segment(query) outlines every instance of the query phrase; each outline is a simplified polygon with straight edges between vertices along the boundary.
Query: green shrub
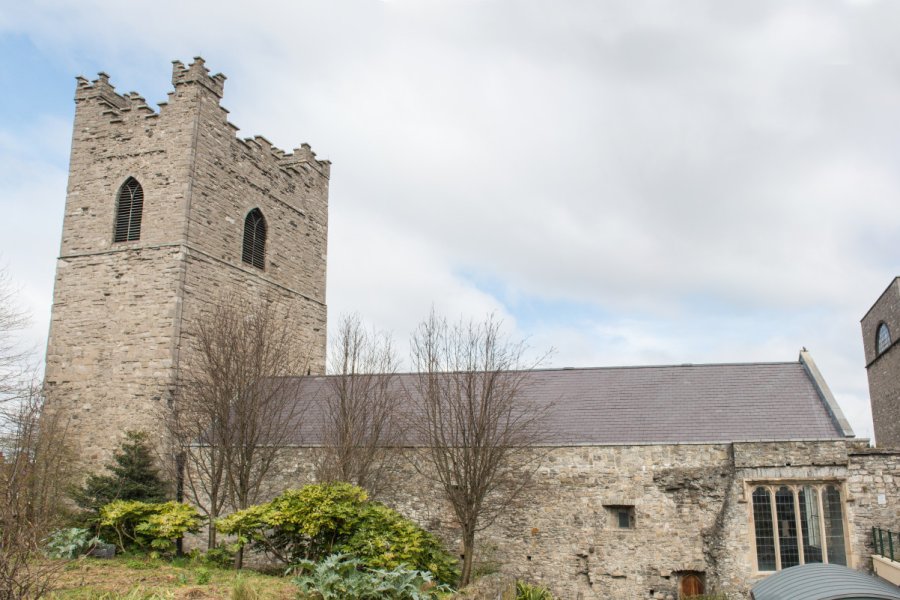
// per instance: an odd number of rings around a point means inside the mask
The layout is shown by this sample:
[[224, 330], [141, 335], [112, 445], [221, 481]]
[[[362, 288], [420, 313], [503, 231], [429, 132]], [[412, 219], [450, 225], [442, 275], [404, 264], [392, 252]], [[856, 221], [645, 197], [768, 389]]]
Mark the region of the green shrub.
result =
[[554, 600], [554, 596], [552, 594], [547, 588], [521, 581], [516, 581], [516, 600]]
[[414, 568], [431, 572], [437, 580], [446, 583], [454, 583], [458, 576], [457, 561], [445, 551], [435, 537], [398, 513], [381, 504], [368, 502], [362, 510], [357, 528], [347, 541], [341, 545], [340, 551], [359, 557], [371, 568], [393, 569], [403, 565], [408, 565]]
[[206, 564], [212, 566], [225, 569], [231, 568], [234, 562], [234, 553], [225, 545], [219, 545], [214, 548], [210, 549], [201, 555], [200, 559]]
[[175, 502], [157, 503], [117, 500], [102, 507], [100, 511], [100, 526], [113, 532], [121, 549], [151, 549], [164, 552], [172, 550], [176, 540], [186, 534], [198, 531], [204, 519], [195, 508], [189, 505]]
[[73, 527], [58, 530], [52, 533], [48, 538], [46, 542], [46, 553], [48, 557], [62, 559], [73, 559], [83, 555], [90, 551], [94, 546], [103, 542], [98, 537], [94, 536], [90, 530], [82, 528]]
[[346, 555], [334, 554], [317, 563], [303, 559], [298, 565], [302, 573], [293, 580], [301, 590], [301, 598], [308, 600], [434, 600], [451, 591], [449, 587], [439, 585], [434, 582], [430, 573], [399, 567], [390, 570], [366, 568], [360, 560]]
[[390, 569], [405, 565], [413, 569], [429, 571], [442, 583], [454, 582], [458, 576], [455, 559], [445, 552], [436, 538], [396, 512], [378, 503], [368, 501], [364, 489], [345, 483], [308, 485], [298, 490], [288, 490], [268, 503], [254, 506], [218, 520], [215, 525], [220, 532], [236, 536], [238, 545], [248, 544], [271, 555], [288, 564], [294, 564], [301, 560], [316, 562], [333, 553], [350, 553], [359, 558], [366, 567]]
[[204, 585], [208, 584], [211, 580], [212, 574], [208, 568], [200, 567], [195, 570], [196, 582], [199, 585]]
[[100, 509], [105, 505], [116, 500], [135, 500], [154, 503], [164, 502], [166, 498], [166, 485], [154, 465], [153, 452], [144, 432], [127, 431], [125, 440], [114, 454], [112, 463], [107, 465], [108, 475], [91, 475], [82, 488], [74, 491], [72, 496], [78, 506], [90, 512], [86, 520], [92, 522], [97, 520]]

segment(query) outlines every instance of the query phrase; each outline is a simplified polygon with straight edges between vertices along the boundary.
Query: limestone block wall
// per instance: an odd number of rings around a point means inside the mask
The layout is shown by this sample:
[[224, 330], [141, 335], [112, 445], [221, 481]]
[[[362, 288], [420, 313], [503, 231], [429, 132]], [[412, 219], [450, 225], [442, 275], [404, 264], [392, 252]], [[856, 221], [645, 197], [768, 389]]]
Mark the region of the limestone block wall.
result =
[[[701, 575], [708, 591], [726, 592], [731, 599], [748, 599], [751, 586], [771, 573], [756, 571], [750, 496], [755, 484], [832, 482], [840, 487], [843, 498], [849, 564], [869, 570], [871, 524], [899, 527], [900, 454], [864, 448], [866, 443], [841, 440], [825, 441], [570, 447], [548, 449], [541, 466], [516, 503], [478, 537], [479, 553], [475, 568], [497, 568], [510, 575], [550, 586], [563, 599], [678, 598], [679, 581], [687, 574]], [[413, 466], [423, 450], [405, 450], [390, 490], [381, 499], [441, 537], [450, 551], [461, 552], [460, 533], [451, 509], [432, 482], [421, 477]], [[267, 500], [283, 490], [312, 482], [317, 448], [285, 449], [267, 484], [264, 494]], [[620, 529], [615, 507], [634, 507], [634, 528]], [[879, 504], [879, 494], [885, 494], [885, 504]]]
[[[220, 103], [225, 77], [209, 74], [200, 58], [188, 66], [174, 62], [172, 91], [156, 112], [137, 93], [119, 94], [103, 73], [93, 83], [79, 77], [76, 92], [76, 110], [62, 240], [57, 269], [45, 374], [49, 407], [71, 418], [70, 439], [89, 470], [97, 469], [108, 460], [127, 429], [145, 429], [163, 444], [160, 413], [171, 400], [184, 341], [184, 323], [220, 298], [238, 294], [270, 297], [302, 322], [297, 341], [311, 355], [311, 371], [322, 372], [325, 360], [325, 283], [329, 162], [317, 160], [307, 144], [288, 155], [261, 139], [239, 140]], [[142, 185], [144, 197], [139, 241], [113, 242], [118, 190], [129, 176]], [[241, 262], [244, 220], [249, 209], [260, 207], [269, 224], [264, 271]]]
[[276, 284], [250, 265], [234, 266], [222, 266], [220, 262], [206, 254], [188, 249], [187, 254], [182, 295], [183, 310], [179, 323], [179, 347], [182, 360], [189, 360], [187, 353], [191, 346], [188, 338], [195, 322], [213, 307], [212, 302], [242, 297], [248, 300], [264, 297], [278, 303], [284, 310], [284, 314], [290, 314], [296, 330], [296, 351], [309, 357], [309, 373], [324, 374], [325, 366], [326, 328], [326, 307], [324, 303], [315, 301]]
[[173, 325], [178, 303], [178, 274], [181, 269], [181, 253], [178, 247], [165, 246], [156, 248], [148, 247], [121, 253], [101, 253], [77, 257], [61, 257], [58, 262], [55, 295], [47, 354], [45, 380], [49, 409], [61, 412], [68, 420], [67, 438], [86, 464], [99, 466], [107, 462], [129, 429], [150, 431], [159, 435], [159, 411], [165, 407], [165, 391], [173, 366]]
[[[889, 450], [869, 448], [858, 448], [850, 453], [847, 485], [852, 502], [853, 523], [854, 527], [852, 542], [854, 554], [860, 558], [860, 567], [871, 568], [870, 557], [874, 549], [871, 533], [872, 527], [878, 527], [900, 533], [900, 450], [895, 449]], [[900, 544], [896, 551], [900, 557]]]

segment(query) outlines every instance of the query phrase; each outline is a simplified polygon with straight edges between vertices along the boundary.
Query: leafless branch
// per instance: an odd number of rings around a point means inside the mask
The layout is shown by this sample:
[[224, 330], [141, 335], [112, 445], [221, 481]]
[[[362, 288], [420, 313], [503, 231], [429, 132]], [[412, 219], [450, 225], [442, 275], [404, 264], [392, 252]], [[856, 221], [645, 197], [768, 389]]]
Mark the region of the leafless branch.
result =
[[36, 384], [21, 391], [16, 401], [7, 403], [0, 411], [0, 510], [0, 598], [36, 598], [46, 593], [62, 564], [55, 562], [34, 560], [42, 542], [54, 527], [59, 525], [66, 512], [62, 502], [68, 485], [73, 481], [72, 456], [65, 446], [65, 427], [59, 415], [44, 412], [44, 400]]
[[324, 405], [323, 426], [323, 448], [317, 464], [317, 477], [324, 481], [338, 480], [353, 483], [364, 488], [375, 498], [394, 474], [398, 455], [396, 449], [399, 440], [398, 413], [398, 402], [402, 400], [395, 384], [398, 364], [391, 340], [387, 334], [367, 331], [362, 325], [358, 315], [349, 315], [342, 318], [331, 345], [328, 388], [322, 401]]
[[525, 362], [525, 343], [509, 341], [501, 332], [500, 323], [490, 317], [480, 323], [470, 322], [451, 326], [432, 312], [428, 320], [422, 323], [412, 338], [412, 355], [418, 373], [415, 398], [420, 402], [419, 412], [410, 425], [426, 448], [424, 461], [415, 464], [420, 473], [437, 481], [461, 526], [464, 552], [461, 585], [467, 584], [471, 577], [476, 532], [490, 525], [526, 486], [542, 455], [538, 448], [544, 437], [542, 428], [547, 408], [526, 401], [524, 392], [529, 380], [529, 369], [539, 364]]
[[[184, 454], [186, 488], [191, 498], [214, 520], [226, 504], [237, 511], [258, 501], [261, 487], [282, 448], [294, 439], [306, 404], [299, 396], [299, 376], [308, 372], [309, 349], [298, 345], [298, 327], [293, 318], [275, 299], [266, 297], [250, 301], [237, 297], [227, 297], [212, 305], [210, 312], [199, 317], [189, 327], [190, 346], [181, 374], [170, 429]], [[211, 526], [209, 544], [215, 545], [215, 531]]]

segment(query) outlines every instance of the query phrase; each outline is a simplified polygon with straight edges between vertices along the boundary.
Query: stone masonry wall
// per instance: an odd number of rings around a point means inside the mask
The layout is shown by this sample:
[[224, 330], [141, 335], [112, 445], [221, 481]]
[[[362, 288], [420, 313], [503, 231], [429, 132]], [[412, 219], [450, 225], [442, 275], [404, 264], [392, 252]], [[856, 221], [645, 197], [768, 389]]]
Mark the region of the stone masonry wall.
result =
[[[216, 300], [234, 295], [268, 296], [304, 323], [297, 340], [311, 355], [311, 371], [322, 372], [325, 359], [325, 277], [329, 162], [318, 160], [306, 144], [290, 155], [270, 146], [261, 138], [240, 141], [220, 104], [225, 76], [210, 76], [201, 58], [187, 66], [174, 62], [172, 91], [157, 113], [137, 93], [117, 94], [104, 73], [93, 83], [79, 77], [76, 92], [76, 110], [62, 240], [57, 268], [45, 377], [49, 408], [70, 417], [69, 437], [88, 469], [97, 469], [108, 460], [127, 429], [146, 429], [163, 444], [160, 413], [169, 403], [184, 341], [184, 325]], [[135, 177], [145, 192], [139, 241], [113, 243], [117, 194], [126, 178]], [[257, 206], [267, 218], [266, 269], [260, 270], [240, 262], [245, 215]]]
[[[547, 453], [540, 468], [518, 501], [478, 538], [477, 569], [498, 568], [510, 575], [550, 586], [562, 599], [678, 598], [679, 579], [688, 573], [701, 574], [708, 591], [726, 592], [730, 599], [749, 599], [749, 587], [770, 573], [756, 571], [750, 495], [755, 484], [835, 483], [844, 497], [848, 558], [851, 566], [868, 570], [870, 547], [866, 545], [873, 522], [894, 527], [900, 517], [897, 507], [900, 455], [869, 450], [856, 441], [831, 441], [575, 447], [554, 448]], [[412, 465], [420, 451], [407, 451], [390, 492], [379, 498], [442, 537], [450, 551], [461, 552], [459, 530], [451, 511], [433, 484], [419, 476]], [[286, 449], [268, 482], [266, 497], [311, 482], [316, 449]], [[634, 506], [634, 529], [620, 529], [613, 507]], [[888, 498], [886, 505], [877, 504], [880, 492]]]
[[[889, 450], [866, 448], [858, 448], [850, 453], [850, 457], [847, 487], [852, 504], [854, 532], [851, 542], [854, 554], [861, 559], [860, 567], [871, 568], [870, 557], [874, 549], [871, 532], [873, 526], [900, 533], [900, 449]], [[896, 551], [900, 557], [900, 544]]]
[[[900, 421], [897, 417], [900, 412], [900, 344], [896, 343], [900, 334], [900, 278], [895, 278], [861, 321], [864, 351], [872, 409], [875, 438], [878, 447], [900, 448]], [[889, 328], [893, 344], [880, 355], [876, 355], [876, 339], [878, 326], [884, 322]]]

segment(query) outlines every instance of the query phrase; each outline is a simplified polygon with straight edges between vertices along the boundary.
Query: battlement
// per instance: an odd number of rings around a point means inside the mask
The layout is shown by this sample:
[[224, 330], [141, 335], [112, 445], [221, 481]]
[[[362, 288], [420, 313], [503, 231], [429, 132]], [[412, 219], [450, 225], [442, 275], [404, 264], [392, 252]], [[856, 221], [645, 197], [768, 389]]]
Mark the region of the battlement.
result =
[[224, 83], [226, 78], [221, 72], [210, 77], [209, 70], [205, 66], [205, 60], [201, 57], [197, 56], [186, 68], [181, 61], [175, 60], [173, 62], [172, 84], [177, 88], [178, 86], [193, 83], [198, 83], [213, 93], [221, 100], [224, 90]]
[[278, 167], [285, 171], [294, 170], [294, 171], [312, 169], [327, 179], [330, 177], [330, 168], [331, 162], [327, 160], [318, 160], [310, 145], [304, 142], [299, 148], [294, 148], [292, 152], [288, 153], [283, 150], [273, 146], [271, 142], [261, 135], [257, 135], [252, 138], [246, 138], [242, 140], [245, 146], [251, 149], [274, 158]]
[[247, 150], [269, 161], [286, 173], [295, 172], [315, 173], [328, 180], [330, 176], [330, 161], [317, 159], [309, 144], [303, 144], [289, 153], [272, 145], [270, 141], [260, 135], [242, 139], [236, 135], [240, 128], [227, 120], [227, 110], [219, 104], [223, 94], [226, 77], [220, 73], [211, 76], [203, 58], [198, 56], [187, 67], [179, 60], [173, 60], [172, 84], [175, 89], [168, 94], [168, 101], [159, 103], [159, 112], [149, 106], [143, 96], [135, 92], [120, 94], [110, 82], [108, 74], [101, 72], [96, 80], [91, 81], [81, 76], [76, 77], [77, 84], [75, 97], [76, 103], [84, 104], [83, 110], [100, 110], [99, 119], [115, 126], [124, 123], [129, 128], [144, 122], [149, 132], [157, 123], [158, 117], [163, 116], [163, 122], [175, 118], [182, 118], [186, 113], [182, 110], [171, 111], [167, 109], [185, 101], [193, 102], [194, 94], [183, 94], [187, 86], [198, 85], [216, 97], [215, 111], [220, 111], [221, 122], [217, 116], [212, 122], [228, 127], [235, 136], [235, 140]]

